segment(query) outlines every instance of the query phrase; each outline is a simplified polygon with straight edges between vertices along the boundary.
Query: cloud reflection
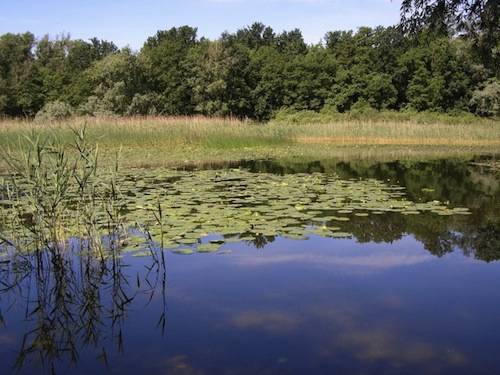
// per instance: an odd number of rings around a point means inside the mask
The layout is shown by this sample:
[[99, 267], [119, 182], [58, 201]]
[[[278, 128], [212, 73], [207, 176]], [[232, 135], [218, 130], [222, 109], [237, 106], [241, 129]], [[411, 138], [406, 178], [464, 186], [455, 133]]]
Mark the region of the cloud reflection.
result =
[[260, 257], [254, 256], [242, 256], [235, 258], [235, 262], [241, 266], [253, 267], [270, 265], [282, 263], [292, 263], [309, 264], [315, 266], [332, 266], [363, 267], [381, 269], [415, 265], [434, 260], [434, 256], [423, 254], [397, 254], [393, 251], [390, 252], [366, 255], [366, 256], [345, 256], [305, 253], [289, 254], [266, 254]]
[[246, 311], [237, 314], [232, 318], [231, 323], [232, 326], [240, 329], [261, 330], [273, 334], [288, 334], [295, 330], [301, 322], [299, 318], [285, 312], [277, 311]]
[[165, 361], [165, 365], [166, 369], [165, 374], [172, 375], [203, 375], [204, 373], [203, 371], [195, 368], [191, 365], [188, 357], [184, 355], [179, 355], [169, 358]]
[[375, 323], [369, 323], [359, 307], [352, 306], [344, 308], [323, 306], [317, 306], [310, 312], [311, 319], [324, 321], [325, 330], [318, 335], [317, 340], [323, 342], [317, 355], [321, 358], [335, 359], [341, 353], [347, 352], [362, 363], [385, 363], [392, 367], [411, 366], [424, 367], [426, 372], [439, 373], [444, 367], [464, 365], [467, 361], [466, 356], [454, 348], [435, 344], [416, 334], [404, 332], [391, 318]]
[[[228, 327], [255, 332], [264, 332], [271, 335], [287, 337], [298, 332], [307, 332], [307, 340], [310, 344], [310, 348], [315, 349], [316, 363], [344, 360], [346, 355], [353, 357], [360, 366], [371, 366], [377, 364], [383, 364], [393, 368], [401, 368], [408, 366], [415, 368], [422, 368], [427, 373], [438, 373], [450, 366], [461, 366], [467, 363], [467, 357], [455, 348], [442, 344], [438, 345], [417, 334], [405, 332], [393, 322], [385, 321], [370, 324], [360, 310], [361, 306], [352, 305], [343, 307], [325, 304], [312, 307], [303, 314], [282, 310], [251, 310], [239, 312], [231, 317]], [[322, 322], [322, 330], [311, 329], [318, 320]]]

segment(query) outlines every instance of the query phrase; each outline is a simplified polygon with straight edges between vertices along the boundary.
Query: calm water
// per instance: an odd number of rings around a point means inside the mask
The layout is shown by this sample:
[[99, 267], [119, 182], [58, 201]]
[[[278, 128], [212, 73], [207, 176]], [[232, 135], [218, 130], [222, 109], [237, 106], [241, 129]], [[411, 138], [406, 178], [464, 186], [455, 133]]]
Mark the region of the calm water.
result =
[[[247, 162], [242, 166], [253, 172], [291, 173], [308, 172], [337, 173], [343, 178], [372, 178], [406, 187], [407, 197], [414, 201], [435, 200], [469, 208], [472, 214], [456, 217], [427, 214], [404, 216], [398, 213], [353, 218], [344, 228], [355, 236], [351, 239], [324, 238], [314, 235], [303, 241], [274, 237], [260, 237], [252, 241], [224, 244], [218, 253], [185, 256], [166, 252], [166, 269], [146, 257], [126, 256], [105, 269], [92, 260], [69, 256], [62, 267], [23, 274], [23, 264], [1, 263], [0, 325], [0, 372], [80, 374], [99, 373], [134, 374], [138, 373], [183, 374], [321, 374], [343, 373], [364, 374], [500, 374], [500, 173], [456, 159], [421, 163], [354, 163], [322, 162], [286, 164], [271, 161]], [[16, 278], [16, 287], [6, 288]]]

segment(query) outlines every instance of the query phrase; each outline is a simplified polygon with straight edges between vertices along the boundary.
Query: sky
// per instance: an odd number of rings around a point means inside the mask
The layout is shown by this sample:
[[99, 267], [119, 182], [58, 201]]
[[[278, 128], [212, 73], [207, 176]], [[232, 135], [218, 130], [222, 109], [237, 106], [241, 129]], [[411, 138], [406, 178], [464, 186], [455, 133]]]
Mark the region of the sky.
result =
[[214, 39], [225, 31], [233, 32], [256, 21], [269, 25], [277, 32], [298, 28], [302, 30], [306, 43], [319, 43], [327, 31], [356, 29], [360, 26], [387, 26], [396, 24], [399, 20], [399, 11], [401, 0], [183, 0], [179, 1], [159, 0], [0, 0], [0, 34], [11, 32], [15, 33], [29, 31], [39, 37], [48, 34], [53, 37], [62, 33], [69, 33], [72, 38], [88, 39], [94, 36], [113, 41], [120, 47], [128, 46], [138, 50], [147, 38], [155, 34], [157, 30], [184, 25], [198, 27], [198, 35]]

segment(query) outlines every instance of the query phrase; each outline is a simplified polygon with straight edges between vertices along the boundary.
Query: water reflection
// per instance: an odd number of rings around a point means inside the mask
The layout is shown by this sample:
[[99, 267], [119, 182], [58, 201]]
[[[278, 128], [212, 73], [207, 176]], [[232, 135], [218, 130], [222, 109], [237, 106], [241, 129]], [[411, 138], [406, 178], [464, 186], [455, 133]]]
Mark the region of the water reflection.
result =
[[312, 171], [335, 172], [346, 178], [375, 177], [405, 186], [413, 201], [434, 199], [472, 208], [472, 215], [450, 218], [425, 213], [417, 216], [388, 213], [382, 216], [354, 217], [343, 228], [354, 235], [353, 239], [332, 239], [311, 235], [307, 241], [295, 241], [273, 236], [257, 236], [252, 240], [224, 244], [219, 253], [184, 256], [165, 251], [165, 263], [158, 258], [118, 257], [103, 263], [90, 256], [77, 256], [77, 242], [60, 256], [2, 258], [0, 262], [0, 357], [5, 367], [21, 373], [110, 373], [225, 374], [378, 373], [388, 374], [453, 373], [499, 373], [498, 348], [500, 344], [500, 293], [496, 287], [500, 281], [500, 252], [499, 176], [482, 168], [455, 159], [424, 163], [369, 163], [320, 162], [291, 164], [263, 161], [244, 165], [255, 172], [266, 170], [281, 173]]
[[483, 165], [491, 157], [478, 157], [472, 160], [444, 159], [432, 161], [399, 161], [387, 162], [353, 161], [349, 162], [332, 160], [305, 162], [299, 160], [295, 161], [262, 160], [241, 162], [244, 167], [255, 173], [267, 172], [280, 174], [321, 172], [338, 174], [342, 179], [374, 178], [393, 184], [404, 186], [408, 199], [417, 202], [435, 200], [449, 203], [455, 206], [465, 206], [471, 209], [472, 215], [465, 217], [442, 217], [430, 214], [414, 216], [405, 216], [387, 213], [383, 218], [373, 217], [352, 217], [350, 222], [343, 224], [346, 231], [352, 233], [359, 242], [392, 242], [400, 239], [408, 233], [416, 237], [432, 255], [442, 256], [459, 248], [467, 255], [488, 262], [500, 259], [500, 173], [491, 170]]
[[[386, 214], [382, 217], [373, 216], [369, 218], [361, 217], [353, 217], [349, 222], [343, 223], [343, 229], [352, 234], [359, 243], [391, 243], [401, 239], [409, 233], [422, 243], [425, 249], [435, 256], [441, 257], [456, 250], [460, 250], [466, 255], [487, 262], [495, 261], [500, 259], [500, 225], [497, 219], [490, 221], [475, 212], [472, 218], [444, 218], [431, 214], [424, 214], [417, 216], [403, 216], [399, 214]], [[270, 243], [274, 242], [276, 237], [256, 236], [250, 243], [257, 248], [264, 248]]]
[[[235, 263], [241, 266], [258, 267], [276, 264], [291, 263], [306, 265], [310, 267], [334, 268], [345, 271], [347, 267], [351, 273], [353, 269], [359, 272], [361, 268], [365, 272], [404, 266], [411, 266], [434, 260], [433, 256], [425, 252], [412, 250], [415, 239], [411, 237], [406, 237], [393, 243], [390, 247], [382, 246], [373, 243], [361, 244], [351, 240], [342, 240], [332, 243], [328, 240], [324, 241], [321, 237], [311, 237], [307, 249], [311, 250], [312, 244], [316, 247], [323, 247], [330, 250], [320, 253], [313, 251], [301, 251], [305, 246], [290, 241], [280, 240], [280, 247], [287, 246], [289, 252], [284, 254], [269, 252], [264, 256], [259, 257], [255, 256], [238, 257]], [[376, 248], [378, 251], [369, 251]]]
[[165, 264], [150, 259], [143, 269], [136, 267], [132, 272], [128, 268], [128, 264], [120, 258], [111, 258], [104, 262], [89, 254], [82, 254], [79, 243], [73, 241], [67, 251], [57, 255], [49, 251], [31, 255], [16, 254], [8, 260], [2, 262], [0, 270], [0, 300], [1, 304], [0, 315], [2, 324], [6, 329], [11, 323], [4, 319], [2, 312], [4, 308], [12, 319], [12, 311], [23, 315], [24, 332], [20, 331], [18, 326], [14, 326], [15, 335], [22, 335], [22, 340], [11, 340], [20, 343], [12, 369], [20, 371], [26, 368], [30, 371], [39, 368], [46, 372], [55, 373], [63, 366], [69, 364], [76, 366], [80, 359], [80, 352], [90, 350], [95, 353], [95, 360], [109, 367], [108, 352], [114, 350], [119, 353], [123, 352], [124, 322], [139, 296], [150, 301], [159, 293], [162, 303], [155, 306], [158, 313], [158, 325], [160, 332], [164, 332], [166, 321], [166, 273]]
[[[182, 332], [195, 340], [185, 355], [191, 358], [204, 358], [206, 346], [222, 360], [216, 368], [222, 372], [251, 373], [246, 366], [255, 372], [284, 373], [330, 373], [336, 371], [350, 373], [486, 373], [499, 367], [494, 354], [500, 339], [500, 331], [495, 323], [500, 312], [499, 292], [487, 286], [500, 281], [498, 264], [491, 265], [481, 262], [473, 262], [459, 253], [441, 258], [433, 257], [410, 235], [392, 244], [362, 244], [349, 240], [333, 241], [319, 237], [303, 242], [278, 239], [262, 252], [249, 254], [251, 247], [241, 246], [230, 256], [176, 260], [176, 274], [172, 285], [177, 291], [170, 301], [179, 315], [199, 318], [191, 329], [183, 325]], [[180, 296], [188, 295], [204, 308], [199, 309], [183, 302]], [[482, 367], [481, 360], [489, 359], [489, 366]], [[208, 364], [203, 361], [197, 365], [207, 370]], [[206, 334], [210, 339], [199, 339]]]
[[354, 240], [335, 240], [313, 236], [307, 241], [295, 241], [278, 238], [263, 250], [256, 250], [253, 244], [231, 244], [232, 253], [184, 256], [167, 253], [166, 262], [169, 266], [168, 287], [168, 310], [166, 310], [166, 272], [146, 258], [123, 258], [117, 264], [114, 272], [112, 263], [104, 268], [93, 261], [74, 259], [52, 269], [52, 275], [42, 272], [43, 278], [14, 276], [15, 264], [9, 272], [4, 265], [2, 281], [17, 286], [3, 291], [1, 303], [6, 322], [0, 342], [0, 354], [5, 363], [10, 363], [7, 349], [19, 348], [16, 365], [21, 373], [46, 372], [82, 374], [107, 370], [111, 373], [130, 374], [139, 372], [184, 374], [239, 373], [329, 373], [335, 371], [354, 373], [457, 373], [480, 369], [481, 360], [490, 359], [489, 370], [500, 369], [493, 354], [500, 343], [500, 330], [496, 324], [500, 308], [500, 294], [494, 286], [500, 281], [499, 265], [472, 261], [459, 253], [441, 258], [434, 257], [411, 235], [391, 243], [360, 243]]

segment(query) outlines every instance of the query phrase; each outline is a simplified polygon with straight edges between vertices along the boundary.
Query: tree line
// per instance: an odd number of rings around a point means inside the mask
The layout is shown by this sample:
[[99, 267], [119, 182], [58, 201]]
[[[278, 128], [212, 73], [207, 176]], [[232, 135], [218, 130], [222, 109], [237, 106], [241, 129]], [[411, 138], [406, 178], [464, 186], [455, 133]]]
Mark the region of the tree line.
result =
[[[403, 24], [390, 27], [362, 27], [355, 31], [329, 31], [320, 44], [306, 44], [300, 30], [277, 32], [262, 23], [256, 23], [232, 33], [224, 32], [216, 41], [199, 37], [196, 28], [185, 26], [162, 30], [147, 39], [139, 51], [118, 47], [112, 42], [95, 38], [88, 41], [62, 36], [52, 39], [47, 36], [38, 39], [30, 32], [19, 34], [8, 33], [0, 36], [0, 116], [10, 117], [73, 113], [84, 115], [114, 114], [119, 115], [146, 115], [151, 114], [228, 116], [266, 120], [281, 109], [346, 112], [357, 109], [432, 111], [443, 112], [470, 112], [483, 116], [497, 116], [500, 112], [500, 46], [498, 30], [485, 20], [471, 15], [472, 21], [450, 20], [449, 9], [438, 17], [439, 9], [430, 8], [428, 20], [422, 17], [421, 7], [425, 0], [403, 1]], [[457, 0], [427, 1], [427, 6], [449, 2], [454, 4]]]

